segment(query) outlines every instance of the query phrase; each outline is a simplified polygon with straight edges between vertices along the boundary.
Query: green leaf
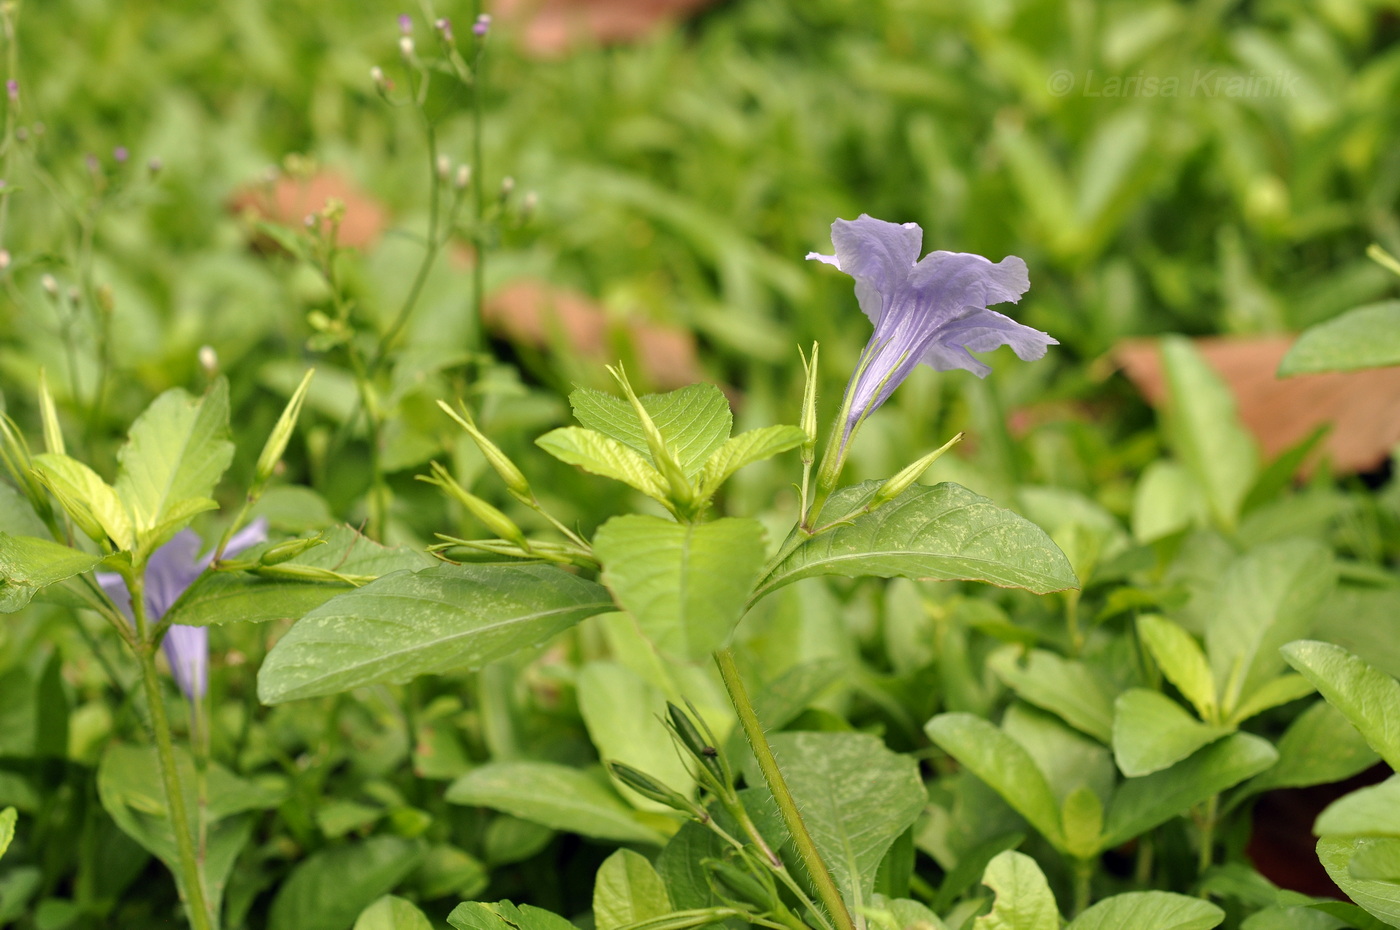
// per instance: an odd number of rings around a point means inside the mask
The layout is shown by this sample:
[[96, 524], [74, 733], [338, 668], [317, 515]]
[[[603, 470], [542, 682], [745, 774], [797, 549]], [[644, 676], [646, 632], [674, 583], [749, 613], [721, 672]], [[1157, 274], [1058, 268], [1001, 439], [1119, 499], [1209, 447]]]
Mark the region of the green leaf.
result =
[[358, 917], [370, 904], [399, 884], [417, 865], [422, 855], [421, 843], [390, 836], [376, 836], [353, 844], [332, 846], [317, 851], [294, 867], [290, 875], [281, 885], [271, 905], [267, 930], [342, 930]]
[[1059, 930], [1061, 920], [1054, 897], [1040, 868], [1030, 856], [1014, 851], [1007, 851], [997, 855], [989, 864], [981, 882], [994, 891], [996, 898], [990, 913], [977, 918], [973, 925], [974, 930]]
[[1393, 775], [1384, 782], [1353, 791], [1329, 805], [1318, 818], [1314, 828], [1315, 834], [1325, 837], [1377, 837], [1400, 836], [1400, 775]]
[[[202, 573], [165, 614], [171, 623], [193, 626], [202, 626], [232, 622], [254, 622], [299, 618], [336, 595], [353, 590], [353, 585], [332, 580], [316, 580], [269, 574], [264, 575], [233, 571], [213, 571]], [[439, 564], [427, 554], [407, 546], [385, 548], [349, 526], [334, 526], [319, 535], [327, 542], [278, 565], [277, 570], [285, 574], [304, 568], [329, 570], [346, 576], [383, 576], [397, 571], [422, 569]], [[238, 561], [257, 562], [264, 553], [281, 543], [269, 542], [253, 547], [238, 556]]]
[[1285, 645], [1281, 650], [1285, 660], [1312, 683], [1328, 702], [1337, 707], [1365, 738], [1368, 743], [1392, 769], [1400, 768], [1400, 683], [1338, 646], [1316, 641], [1299, 641]]
[[1231, 732], [1232, 728], [1205, 724], [1193, 717], [1175, 701], [1159, 692], [1138, 688], [1123, 692], [1116, 700], [1112, 743], [1116, 762], [1123, 773], [1131, 778], [1142, 776], [1165, 769], [1188, 757], [1203, 746]]
[[1109, 806], [1103, 848], [1112, 848], [1138, 836], [1220, 792], [1266, 769], [1278, 759], [1277, 752], [1266, 740], [1249, 734], [1235, 733], [1216, 741], [1170, 768], [1139, 778], [1129, 779], [1120, 786]]
[[31, 469], [41, 483], [53, 493], [65, 511], [91, 536], [94, 526], [111, 539], [118, 549], [125, 551], [134, 548], [135, 538], [131, 516], [116, 491], [86, 465], [63, 454], [46, 453], [33, 456]]
[[561, 461], [581, 468], [589, 473], [621, 481], [655, 500], [666, 501], [668, 494], [666, 482], [658, 470], [634, 450], [611, 438], [594, 431], [577, 427], [562, 427], [549, 432], [536, 439], [537, 445]]
[[777, 425], [751, 430], [728, 439], [709, 458], [704, 464], [700, 480], [700, 497], [708, 498], [735, 473], [743, 467], [769, 458], [802, 445], [806, 440], [806, 434], [801, 428], [789, 425]]
[[[1020, 587], [1040, 594], [1077, 587], [1077, 581], [1065, 557], [1044, 532], [1035, 525], [956, 484], [944, 483], [932, 487], [916, 485], [874, 512], [855, 517], [852, 522], [800, 543], [801, 531], [797, 529], [783, 548], [789, 554], [760, 581], [755, 599], [797, 580], [821, 575], [903, 577], [918, 579], [983, 581], [1004, 587]], [[824, 513], [833, 517], [857, 511], [871, 501], [883, 482], [873, 481], [836, 491], [826, 503]]]
[[594, 552], [602, 564], [603, 579], [623, 607], [633, 614], [643, 632], [661, 653], [692, 660], [702, 659], [723, 645], [741, 617], [765, 556], [764, 527], [756, 520], [730, 517], [703, 524], [682, 524], [650, 515], [626, 515], [612, 518], [599, 529], [593, 541]]
[[[693, 794], [694, 781], [672, 742], [668, 729], [661, 723], [666, 711], [666, 698], [662, 693], [628, 668], [612, 661], [591, 661], [586, 664], [578, 675], [577, 688], [578, 704], [591, 740], [603, 760], [623, 762], [684, 795]], [[669, 812], [667, 807], [620, 786], [622, 793], [638, 808]]]
[[1065, 799], [1061, 811], [1061, 816], [1065, 840], [1065, 852], [1071, 857], [1083, 860], [1092, 859], [1099, 854], [1103, 823], [1103, 805], [1098, 795], [1087, 785], [1081, 784], [1072, 790]]
[[559, 830], [607, 840], [663, 844], [667, 837], [625, 803], [617, 793], [601, 781], [578, 769], [545, 762], [493, 762], [481, 766], [458, 779], [447, 789], [446, 798], [451, 803], [488, 807]]
[[1301, 676], [1293, 674], [1286, 674], [1267, 681], [1251, 693], [1234, 711], [1230, 716], [1229, 721], [1232, 725], [1237, 725], [1262, 712], [1304, 697], [1314, 693], [1315, 689], [1311, 683]]
[[989, 721], [968, 713], [946, 713], [933, 718], [925, 726], [925, 731], [936, 744], [994, 790], [1057, 848], [1065, 847], [1058, 802], [1043, 773], [1024, 747]]
[[891, 898], [881, 894], [875, 894], [872, 905], [865, 911], [871, 926], [879, 930], [948, 930], [947, 926], [935, 913], [922, 903], [906, 898]]
[[25, 606], [37, 591], [47, 586], [90, 570], [102, 561], [102, 557], [77, 550], [46, 539], [24, 536], [11, 536], [0, 531], [0, 576], [3, 580], [0, 590], [0, 612], [12, 612]]
[[1357, 878], [1352, 875], [1351, 862], [1360, 850], [1364, 849], [1371, 841], [1363, 837], [1324, 837], [1317, 842], [1317, 854], [1327, 873], [1342, 891], [1354, 902], [1376, 917], [1395, 927], [1400, 927], [1400, 883]]
[[1119, 894], [1099, 902], [1087, 909], [1071, 922], [1065, 930], [1123, 930], [1127, 928], [1139, 928], [1155, 930], [1209, 930], [1219, 925], [1224, 920], [1225, 912], [1212, 903], [1195, 897], [1160, 891], [1146, 891]]
[[0, 858], [6, 852], [14, 838], [18, 814], [16, 808], [8, 807], [0, 811]]
[[628, 925], [664, 916], [672, 911], [672, 905], [661, 877], [646, 858], [631, 850], [619, 849], [606, 859], [596, 874], [593, 898], [593, 912], [597, 930], [617, 930]]
[[787, 732], [772, 736], [772, 747], [812, 837], [849, 907], [857, 912], [870, 901], [880, 862], [898, 836], [913, 824], [928, 800], [914, 760], [889, 751], [877, 737], [851, 733]]
[[1400, 301], [1386, 301], [1356, 308], [1304, 331], [1281, 361], [1278, 371], [1280, 377], [1313, 372], [1345, 371], [1400, 364]]
[[1228, 387], [1186, 338], [1169, 336], [1160, 343], [1163, 365], [1170, 399], [1169, 433], [1175, 451], [1203, 488], [1215, 519], [1223, 528], [1233, 528], [1237, 522], [1243, 500], [1253, 482], [1257, 469], [1257, 451], [1250, 436], [1239, 423], [1235, 401]]
[[129, 510], [140, 546], [149, 553], [173, 536], [191, 518], [188, 501], [208, 499], [232, 459], [234, 447], [228, 440], [228, 388], [226, 380], [218, 378], [202, 398], [194, 398], [178, 387], [161, 394], [136, 420], [129, 431], [127, 442], [118, 453], [120, 465], [115, 487], [118, 496]]
[[1214, 721], [1218, 710], [1215, 682], [1205, 655], [1195, 638], [1178, 624], [1158, 615], [1146, 614], [1138, 617], [1137, 626], [1140, 637], [1165, 677], [1192, 703], [1203, 720]]
[[1370, 767], [1379, 759], [1360, 733], [1337, 708], [1320, 699], [1297, 717], [1290, 725], [1276, 745], [1280, 758], [1277, 764], [1261, 773], [1241, 788], [1246, 796], [1277, 788], [1300, 787], [1342, 781]]
[[470, 902], [459, 905], [448, 917], [448, 923], [457, 930], [578, 930], [575, 926], [566, 919], [546, 910], [528, 905], [516, 906], [507, 900], [492, 904]]
[[1357, 845], [1349, 865], [1352, 876], [1357, 879], [1382, 881], [1390, 883], [1400, 883], [1400, 837], [1375, 838]]
[[[695, 475], [705, 463], [729, 438], [732, 425], [732, 415], [727, 398], [715, 385], [704, 383], [691, 385], [663, 394], [643, 395], [640, 401], [688, 477]], [[651, 458], [641, 421], [629, 402], [613, 395], [588, 389], [577, 389], [569, 397], [575, 417], [583, 426], [617, 440], [639, 453], [649, 464]]]
[[269, 652], [258, 675], [259, 700], [269, 704], [334, 693], [377, 682], [401, 683], [417, 676], [482, 665], [544, 641], [581, 620], [613, 607], [604, 588], [552, 567], [536, 565], [441, 565], [416, 572], [396, 572], [325, 602], [302, 618]]
[[392, 895], [384, 895], [363, 911], [354, 924], [353, 930], [433, 930], [431, 923], [423, 912], [408, 900]]
[[1216, 601], [1204, 634], [1206, 647], [1221, 700], [1222, 712], [1228, 717], [1261, 686], [1286, 668], [1278, 648], [1306, 634], [1320, 605], [1335, 586], [1335, 572], [1330, 550], [1313, 540], [1295, 539], [1258, 547], [1232, 563], [1218, 582]]
[[1066, 659], [1045, 650], [1030, 650], [1024, 667], [1016, 661], [1020, 649], [1009, 647], [997, 651], [988, 659], [988, 666], [1025, 701], [1056, 714], [1072, 726], [1106, 744], [1113, 739], [1113, 703], [1096, 674], [1082, 662]]

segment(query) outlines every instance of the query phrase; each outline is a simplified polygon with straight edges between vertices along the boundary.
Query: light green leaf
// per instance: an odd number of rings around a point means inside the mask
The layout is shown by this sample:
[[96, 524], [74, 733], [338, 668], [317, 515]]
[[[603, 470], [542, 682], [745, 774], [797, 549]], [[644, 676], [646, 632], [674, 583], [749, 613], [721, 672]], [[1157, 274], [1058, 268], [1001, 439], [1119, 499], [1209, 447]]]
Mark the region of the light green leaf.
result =
[[1139, 777], [1165, 769], [1188, 757], [1203, 746], [1231, 732], [1233, 728], [1205, 724], [1193, 717], [1174, 700], [1156, 691], [1134, 688], [1120, 694], [1116, 701], [1113, 729], [1113, 748], [1116, 761], [1121, 771], [1129, 777]]
[[1087, 909], [1070, 923], [1065, 930], [1125, 930], [1129, 928], [1149, 930], [1209, 930], [1219, 925], [1224, 920], [1225, 912], [1212, 903], [1195, 897], [1160, 891], [1145, 891], [1119, 894], [1101, 901]]
[[879, 930], [948, 930], [947, 925], [931, 910], [920, 902], [905, 898], [890, 898], [881, 894], [875, 894], [872, 905], [865, 910], [870, 926]]
[[479, 767], [458, 779], [447, 790], [446, 799], [452, 803], [487, 807], [558, 830], [614, 841], [664, 844], [666, 836], [629, 807], [610, 787], [581, 770], [556, 764], [539, 762], [493, 762]]
[[1384, 782], [1353, 791], [1329, 805], [1318, 818], [1313, 830], [1317, 835], [1325, 837], [1377, 837], [1400, 836], [1400, 775], [1393, 775]]
[[1031, 650], [1024, 666], [1016, 662], [1021, 650], [1015, 647], [1006, 647], [992, 654], [987, 665], [1025, 701], [1056, 714], [1072, 726], [1106, 744], [1113, 738], [1113, 703], [1096, 674], [1082, 662], [1065, 659], [1046, 650]]
[[1140, 477], [1134, 491], [1131, 518], [1132, 536], [1140, 543], [1147, 543], [1193, 526], [1206, 524], [1209, 520], [1210, 508], [1203, 489], [1190, 471], [1176, 461], [1160, 459], [1148, 464]]
[[[165, 614], [173, 624], [201, 626], [232, 622], [254, 622], [298, 618], [337, 595], [353, 590], [353, 585], [332, 580], [317, 580], [229, 571], [214, 571], [202, 573]], [[407, 546], [386, 548], [347, 526], [335, 526], [320, 534], [327, 542], [279, 565], [277, 571], [288, 573], [302, 568], [325, 569], [346, 576], [379, 576], [398, 571], [427, 568], [438, 563], [427, 554]], [[257, 562], [262, 555], [279, 543], [268, 542], [251, 548], [237, 556], [240, 561]]]
[[1313, 540], [1296, 539], [1260, 546], [1234, 561], [1217, 583], [1215, 603], [1205, 631], [1206, 648], [1220, 696], [1222, 712], [1228, 717], [1260, 687], [1286, 668], [1278, 648], [1308, 633], [1317, 609], [1335, 585], [1335, 571], [1330, 550]]
[[86, 465], [65, 455], [54, 453], [46, 453], [33, 456], [32, 471], [42, 484], [52, 492], [63, 508], [91, 535], [91, 528], [86, 524], [92, 524], [106, 534], [121, 551], [129, 550], [136, 544], [131, 516], [116, 491]]
[[1065, 840], [1065, 852], [1071, 857], [1086, 860], [1094, 858], [1100, 851], [1103, 822], [1103, 805], [1099, 797], [1089, 786], [1081, 784], [1070, 792], [1065, 799], [1061, 812], [1061, 816]]
[[593, 541], [594, 552], [602, 564], [603, 579], [622, 606], [634, 615], [641, 629], [661, 653], [693, 660], [703, 659], [724, 644], [741, 617], [765, 556], [763, 525], [754, 519], [726, 518], [703, 524], [683, 524], [650, 515], [628, 515], [612, 518], [599, 529]]
[[1376, 917], [1395, 927], [1400, 927], [1400, 883], [1357, 878], [1352, 875], [1351, 864], [1354, 856], [1372, 841], [1362, 837], [1324, 837], [1317, 842], [1317, 854], [1327, 873], [1342, 891], [1354, 902]]
[[353, 930], [433, 930], [431, 922], [414, 904], [406, 899], [391, 895], [384, 895], [363, 911], [354, 924]]
[[1285, 645], [1281, 651], [1287, 662], [1308, 679], [1327, 700], [1341, 711], [1392, 769], [1400, 768], [1400, 683], [1338, 646], [1316, 641], [1299, 641]]
[[4, 580], [0, 588], [0, 612], [12, 612], [25, 606], [37, 591], [47, 586], [90, 570], [102, 560], [100, 556], [92, 555], [46, 539], [24, 536], [11, 536], [0, 531], [0, 579]]
[[578, 930], [575, 926], [566, 919], [546, 910], [529, 905], [516, 906], [508, 901], [501, 901], [494, 904], [471, 902], [461, 904], [449, 914], [448, 923], [457, 930]]
[[1054, 897], [1040, 868], [1030, 856], [1014, 851], [1004, 851], [990, 861], [981, 882], [994, 891], [996, 896], [991, 912], [976, 919], [973, 925], [974, 930], [1059, 930], [1061, 920]]
[[370, 904], [399, 884], [417, 865], [422, 855], [422, 843], [391, 836], [377, 836], [351, 844], [331, 846], [317, 851], [294, 867], [290, 875], [281, 885], [271, 905], [267, 930], [342, 930], [358, 917]]
[[[687, 386], [664, 394], [644, 395], [639, 399], [687, 476], [694, 476], [711, 456], [729, 439], [733, 421], [728, 401], [720, 390], [712, 384], [702, 383]], [[637, 452], [651, 465], [650, 452], [640, 419], [628, 401], [609, 394], [587, 389], [580, 389], [571, 393], [569, 398], [575, 417], [583, 426], [617, 440]]]
[[[1066, 558], [1043, 531], [1030, 522], [957, 485], [946, 482], [935, 486], [914, 486], [878, 510], [855, 517], [852, 522], [799, 544], [759, 583], [756, 599], [797, 580], [820, 575], [903, 577], [919, 579], [984, 581], [1003, 587], [1020, 587], [1039, 594], [1072, 588], [1078, 584]], [[835, 492], [822, 513], [832, 518], [859, 510], [872, 499], [882, 482], [872, 481]], [[785, 550], [799, 538], [795, 535], [785, 545]]]
[[590, 473], [620, 481], [656, 500], [666, 501], [668, 493], [667, 485], [660, 472], [638, 453], [614, 439], [594, 431], [577, 427], [563, 427], [551, 431], [537, 438], [536, 444], [559, 460], [581, 468]]
[[1111, 848], [1128, 841], [1234, 785], [1266, 769], [1277, 760], [1277, 753], [1267, 741], [1249, 734], [1235, 733], [1210, 744], [1176, 765], [1140, 778], [1129, 779], [1120, 786], [1109, 806], [1103, 848]]
[[852, 733], [788, 732], [772, 736], [772, 747], [807, 826], [847, 905], [857, 912], [870, 901], [879, 864], [895, 840], [915, 821], [928, 799], [914, 760], [889, 751], [877, 737]]
[[606, 859], [596, 874], [593, 898], [593, 912], [597, 930], [617, 930], [628, 925], [664, 916], [672, 911], [672, 905], [661, 877], [646, 858], [631, 850], [619, 849]]
[[736, 472], [747, 465], [764, 460], [802, 445], [806, 440], [806, 434], [801, 428], [789, 425], [777, 425], [751, 430], [728, 439], [705, 461], [700, 478], [700, 496], [707, 499]]
[[18, 814], [14, 807], [8, 807], [0, 811], [0, 858], [6, 852], [14, 838]]
[[1290, 725], [1276, 745], [1280, 758], [1278, 763], [1257, 776], [1242, 787], [1243, 797], [1276, 788], [1299, 787], [1342, 781], [1370, 767], [1379, 759], [1360, 733], [1336, 707], [1320, 699], [1297, 717]]
[[1353, 309], [1335, 318], [1311, 327], [1304, 331], [1281, 361], [1278, 371], [1280, 377], [1313, 372], [1345, 371], [1400, 364], [1400, 301], [1386, 301]]
[[1163, 365], [1170, 399], [1169, 434], [1176, 453], [1204, 489], [1215, 519], [1223, 528], [1234, 528], [1239, 516], [1241, 505], [1256, 475], [1258, 454], [1252, 440], [1239, 422], [1234, 398], [1229, 389], [1186, 338], [1169, 336], [1160, 343]]
[[1352, 876], [1357, 879], [1382, 881], [1390, 883], [1400, 883], [1400, 836], [1395, 837], [1375, 838], [1358, 844], [1349, 865]]
[[[129, 511], [144, 548], [151, 552], [183, 526], [171, 518], [189, 499], [208, 499], [231, 461], [235, 449], [228, 439], [228, 388], [226, 380], [218, 378], [202, 398], [194, 398], [178, 387], [161, 394], [136, 420], [129, 431], [127, 442], [118, 453], [120, 465], [115, 491]], [[147, 532], [161, 526], [164, 537]]]
[[1238, 725], [1256, 715], [1272, 708], [1310, 695], [1316, 690], [1312, 684], [1300, 675], [1286, 674], [1267, 681], [1247, 696], [1231, 715], [1229, 721], [1233, 725]]
[[1210, 721], [1215, 720], [1218, 707], [1214, 679], [1204, 653], [1194, 637], [1181, 626], [1159, 615], [1147, 614], [1138, 617], [1137, 626], [1139, 636], [1166, 678], [1192, 703], [1203, 720]]
[[377, 682], [401, 683], [417, 676], [480, 666], [543, 641], [589, 616], [612, 608], [612, 601], [603, 587], [552, 567], [536, 565], [441, 565], [415, 572], [397, 572], [329, 600], [303, 617], [269, 652], [258, 674], [259, 700], [269, 704], [334, 693]]
[[941, 748], [994, 790], [1057, 848], [1065, 847], [1058, 803], [1044, 775], [1024, 747], [989, 721], [968, 713], [947, 713], [934, 717], [925, 726], [926, 733]]
[[[677, 752], [667, 729], [661, 722], [666, 712], [666, 700], [663, 694], [625, 666], [609, 661], [590, 661], [579, 674], [577, 684], [578, 704], [591, 740], [603, 760], [623, 762], [684, 795], [692, 795], [694, 784], [688, 769]], [[637, 794], [624, 786], [618, 787], [636, 807], [669, 812], [668, 807]]]

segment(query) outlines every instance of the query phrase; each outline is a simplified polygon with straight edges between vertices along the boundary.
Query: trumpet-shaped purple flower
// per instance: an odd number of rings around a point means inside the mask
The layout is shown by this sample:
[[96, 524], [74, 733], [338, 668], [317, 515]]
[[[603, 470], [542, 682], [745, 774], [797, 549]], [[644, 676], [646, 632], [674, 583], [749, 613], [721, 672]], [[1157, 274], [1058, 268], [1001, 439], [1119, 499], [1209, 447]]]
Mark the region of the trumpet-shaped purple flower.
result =
[[[213, 552], [199, 557], [200, 539], [193, 531], [185, 529], [153, 553], [147, 563], [145, 577], [145, 603], [148, 620], [153, 623], [158, 621], [180, 596], [209, 565]], [[169, 626], [162, 645], [177, 685], [191, 702], [203, 696], [207, 691], [209, 650], [207, 627], [176, 625]], [[260, 518], [233, 536], [225, 550], [225, 555], [233, 555], [266, 540], [266, 521]], [[130, 592], [119, 574], [98, 572], [97, 580], [109, 597], [131, 618]]]
[[921, 363], [941, 371], [961, 368], [984, 378], [991, 369], [967, 351], [987, 351], [1009, 344], [1022, 360], [1040, 359], [1057, 340], [987, 308], [991, 305], [1017, 301], [1030, 285], [1024, 260], [1012, 255], [997, 263], [975, 254], [934, 251], [919, 260], [923, 234], [917, 223], [895, 224], [863, 215], [853, 221], [837, 219], [831, 227], [835, 256], [808, 253], [807, 258], [833, 265], [854, 278], [858, 303], [875, 327], [846, 393], [850, 406], [842, 444], [859, 422], [885, 402], [898, 385]]

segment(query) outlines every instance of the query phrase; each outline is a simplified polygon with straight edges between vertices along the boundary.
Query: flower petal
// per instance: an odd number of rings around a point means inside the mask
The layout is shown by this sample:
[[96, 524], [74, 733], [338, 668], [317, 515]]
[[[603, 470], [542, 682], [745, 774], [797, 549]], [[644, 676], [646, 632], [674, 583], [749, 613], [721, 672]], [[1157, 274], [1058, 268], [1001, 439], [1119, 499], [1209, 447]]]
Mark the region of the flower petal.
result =
[[909, 287], [919, 293], [919, 299], [930, 303], [953, 318], [966, 308], [979, 309], [1005, 302], [1017, 302], [1029, 287], [1028, 271], [1023, 260], [1015, 256], [1008, 256], [996, 264], [977, 254], [935, 251], [924, 257], [909, 274]]
[[861, 309], [877, 326], [891, 303], [906, 286], [922, 245], [923, 232], [915, 223], [897, 224], [876, 219], [863, 214], [856, 221], [837, 219], [832, 226], [832, 239], [836, 254], [836, 266], [856, 280], [856, 295]]
[[175, 624], [167, 630], [162, 646], [177, 684], [187, 698], [192, 701], [203, 696], [207, 689], [209, 649], [207, 627], [196, 627]]
[[196, 560], [201, 543], [197, 534], [186, 528], [154, 552], [147, 563], [145, 578], [146, 605], [152, 621], [159, 619], [198, 576], [204, 569]]
[[1043, 332], [1017, 322], [996, 311], [981, 309], [951, 323], [940, 332], [938, 342], [945, 346], [958, 346], [975, 351], [990, 351], [1004, 345], [1010, 345], [1020, 359], [1027, 361], [1039, 359], [1045, 355], [1049, 345], [1058, 344], [1057, 340]]

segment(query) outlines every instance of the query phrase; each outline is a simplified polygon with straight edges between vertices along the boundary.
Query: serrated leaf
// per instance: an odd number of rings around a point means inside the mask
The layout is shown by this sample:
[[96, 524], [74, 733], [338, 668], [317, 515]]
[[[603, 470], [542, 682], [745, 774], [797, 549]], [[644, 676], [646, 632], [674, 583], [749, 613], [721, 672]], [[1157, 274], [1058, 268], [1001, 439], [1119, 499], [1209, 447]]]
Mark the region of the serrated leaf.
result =
[[303, 617], [269, 652], [258, 674], [258, 698], [268, 704], [334, 693], [377, 682], [401, 683], [417, 676], [483, 665], [545, 640], [589, 616], [612, 608], [612, 601], [605, 588], [553, 567], [536, 565], [441, 565], [415, 572], [397, 572], [329, 600]]
[[700, 479], [700, 496], [707, 499], [736, 472], [747, 465], [762, 461], [781, 453], [798, 447], [806, 441], [806, 434], [801, 428], [789, 425], [777, 425], [751, 430], [728, 439], [704, 462]]
[[[720, 390], [712, 384], [702, 383], [687, 386], [667, 393], [644, 395], [639, 399], [687, 476], [694, 476], [731, 435], [732, 417], [728, 401]], [[577, 389], [569, 397], [575, 417], [583, 426], [615, 439], [639, 453], [645, 461], [653, 465], [641, 421], [629, 402], [613, 395], [588, 389]]]
[[671, 913], [672, 905], [661, 877], [646, 858], [631, 850], [619, 849], [607, 858], [597, 871], [593, 895], [593, 913], [597, 930], [614, 930]]
[[936, 744], [994, 790], [1057, 848], [1063, 848], [1064, 840], [1058, 803], [1043, 773], [1023, 746], [989, 721], [968, 713], [946, 713], [933, 718], [925, 726], [925, 731]]
[[[335, 596], [353, 590], [353, 585], [332, 580], [307, 580], [231, 571], [203, 572], [164, 615], [173, 623], [191, 626], [204, 626], [229, 622], [254, 622], [298, 618]], [[319, 535], [327, 541], [281, 564], [289, 568], [302, 567], [324, 569], [348, 576], [380, 576], [403, 570], [417, 570], [437, 564], [429, 555], [408, 546], [386, 548], [347, 526], [334, 526]], [[263, 554], [281, 543], [269, 542], [247, 549], [238, 557], [240, 561], [258, 562]]]
[[323, 848], [296, 865], [287, 879], [282, 882], [272, 903], [268, 920], [268, 930], [341, 930], [355, 920], [368, 905], [392, 889], [416, 867], [422, 855], [422, 843], [391, 836], [377, 836], [350, 844]]
[[[852, 522], [800, 543], [798, 529], [783, 548], [796, 547], [759, 582], [756, 599], [794, 581], [821, 575], [904, 577], [919, 579], [983, 581], [1003, 587], [1019, 587], [1040, 594], [1077, 587], [1078, 583], [1064, 555], [1039, 527], [956, 484], [944, 483], [931, 487], [915, 485], [874, 512], [856, 516]], [[882, 483], [873, 481], [836, 491], [827, 502], [823, 513], [831, 518], [858, 510], [872, 500]]]
[[992, 910], [974, 921], [973, 930], [1059, 930], [1061, 920], [1055, 900], [1041, 869], [1030, 856], [1014, 851], [1007, 851], [999, 854], [989, 863], [981, 882], [997, 894]]
[[1156, 930], [1209, 930], [1219, 925], [1224, 920], [1225, 912], [1214, 904], [1196, 897], [1160, 891], [1146, 891], [1119, 894], [1099, 902], [1085, 910], [1069, 924], [1066, 930], [1125, 930], [1130, 927]]
[[1303, 332], [1281, 361], [1278, 371], [1280, 377], [1313, 372], [1346, 371], [1400, 364], [1400, 301], [1386, 301], [1353, 309], [1335, 318], [1309, 328]]
[[1327, 837], [1345, 836], [1350, 837], [1369, 836], [1373, 837], [1400, 836], [1400, 776], [1393, 775], [1384, 782], [1353, 791], [1329, 805], [1318, 818], [1314, 828], [1316, 835]]
[[1188, 757], [1203, 746], [1231, 732], [1233, 728], [1206, 724], [1196, 719], [1172, 699], [1155, 691], [1135, 687], [1120, 694], [1116, 701], [1113, 729], [1113, 747], [1115, 759], [1121, 771], [1130, 778], [1142, 776], [1165, 769]]
[[494, 762], [480, 766], [457, 780], [447, 789], [446, 798], [451, 803], [488, 807], [559, 830], [607, 840], [663, 845], [667, 836], [645, 822], [609, 787], [583, 771], [558, 764], [539, 762]]
[[1000, 649], [989, 658], [988, 666], [1025, 701], [1055, 714], [1077, 729], [1107, 744], [1113, 739], [1113, 700], [1102, 687], [1096, 674], [1082, 662], [1066, 659], [1045, 650], [1031, 650], [1024, 665], [1016, 661], [1021, 650], [1014, 647]]
[[1105, 827], [1104, 848], [1112, 848], [1138, 836], [1232, 786], [1266, 769], [1277, 760], [1277, 752], [1266, 740], [1249, 734], [1233, 733], [1203, 748], [1188, 758], [1167, 769], [1143, 777], [1126, 780], [1117, 790], [1109, 806]]
[[851, 733], [789, 732], [771, 736], [771, 745], [806, 824], [848, 907], [857, 912], [870, 901], [879, 864], [897, 837], [912, 825], [927, 802], [927, 794], [913, 759], [893, 753], [875, 736]]
[[1306, 640], [1286, 644], [1281, 651], [1286, 661], [1313, 684], [1326, 700], [1341, 711], [1392, 769], [1400, 768], [1400, 683], [1338, 646], [1327, 643]]
[[1394, 927], [1400, 927], [1400, 883], [1357, 878], [1353, 876], [1350, 868], [1353, 857], [1371, 841], [1364, 838], [1325, 837], [1317, 842], [1317, 854], [1328, 875], [1350, 899], [1371, 914]]
[[[184, 525], [169, 526], [172, 514], [189, 500], [209, 498], [232, 459], [234, 447], [226, 438], [228, 430], [228, 388], [226, 380], [218, 378], [202, 398], [195, 398], [179, 387], [162, 393], [136, 420], [128, 432], [128, 441], [118, 453], [120, 468], [115, 484], [117, 495], [128, 508], [136, 531], [149, 531], [166, 523], [167, 540]], [[153, 548], [165, 540], [153, 539]]]
[[122, 551], [129, 550], [134, 546], [135, 538], [131, 517], [116, 491], [86, 465], [65, 455], [53, 453], [46, 453], [33, 456], [32, 470], [41, 483], [53, 493], [62, 507], [79, 523], [94, 522]]
[[656, 500], [666, 501], [668, 493], [667, 485], [660, 472], [638, 453], [615, 439], [592, 430], [575, 427], [563, 427], [551, 431], [537, 438], [536, 444], [559, 460], [581, 468], [590, 473], [622, 482]]
[[650, 515], [628, 515], [611, 518], [595, 533], [593, 551], [602, 564], [603, 580], [661, 653], [693, 660], [702, 659], [723, 645], [741, 618], [766, 554], [763, 524], [749, 518], [726, 518], [703, 524], [683, 524]]
[[11, 612], [25, 606], [37, 591], [45, 587], [90, 570], [102, 561], [102, 557], [83, 552], [46, 539], [23, 536], [11, 536], [0, 531], [0, 578], [4, 582], [0, 589], [0, 612]]
[[431, 922], [414, 904], [406, 899], [392, 895], [385, 895], [373, 903], [362, 912], [353, 926], [353, 930], [433, 930]]
[[1138, 617], [1137, 626], [1140, 637], [1165, 677], [1193, 704], [1202, 719], [1209, 721], [1215, 718], [1218, 708], [1214, 678], [1204, 653], [1194, 637], [1178, 624], [1158, 615], [1146, 614]]

